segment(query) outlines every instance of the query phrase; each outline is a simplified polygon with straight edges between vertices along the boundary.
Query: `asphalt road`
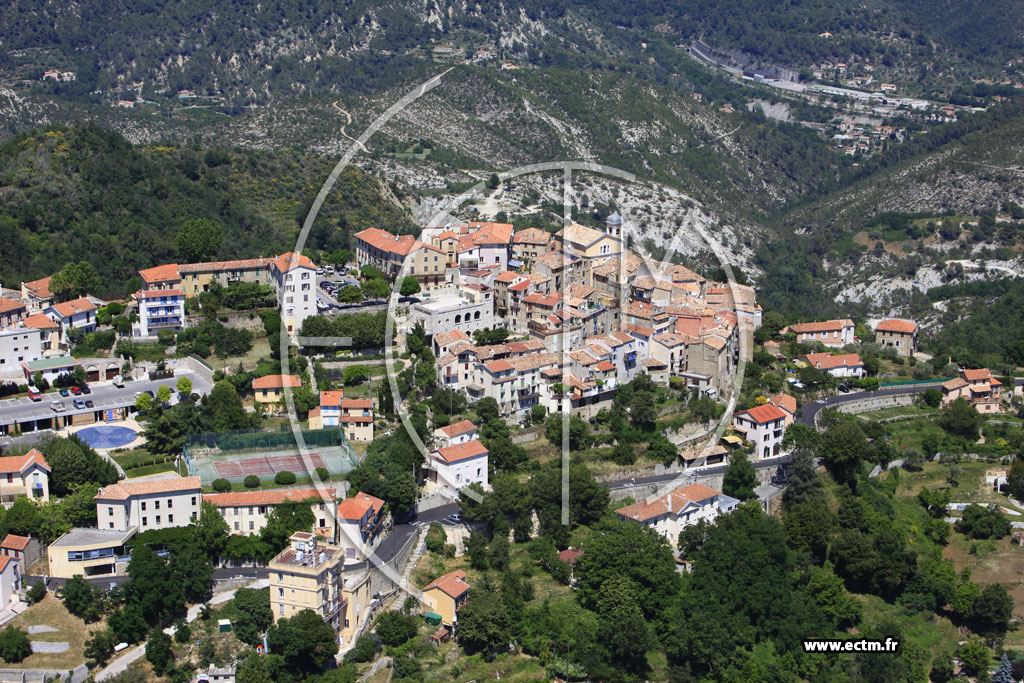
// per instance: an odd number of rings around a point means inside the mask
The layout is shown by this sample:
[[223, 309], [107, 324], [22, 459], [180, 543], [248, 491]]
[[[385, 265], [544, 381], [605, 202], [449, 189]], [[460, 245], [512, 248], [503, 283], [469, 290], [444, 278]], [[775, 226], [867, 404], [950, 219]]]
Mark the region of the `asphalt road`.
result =
[[813, 428], [815, 425], [814, 420], [818, 412], [824, 408], [832, 408], [848, 402], [862, 400], [866, 398], [882, 398], [886, 397], [922, 393], [929, 388], [938, 388], [938, 384], [925, 384], [919, 385], [904, 386], [888, 389], [881, 389], [871, 392], [856, 392], [838, 395], [806, 404], [800, 410], [796, 418], [797, 421]]
[[[44, 393], [41, 401], [36, 402], [26, 397], [22, 398], [0, 400], [0, 424], [8, 424], [33, 420], [48, 419], [58, 414], [51, 409], [51, 401], [58, 400], [63, 402], [65, 409], [60, 415], [73, 415], [134, 405], [136, 392], [150, 390], [155, 394], [159, 386], [168, 384], [172, 389], [180, 376], [187, 376], [193, 383], [193, 392], [202, 395], [209, 393], [213, 385], [196, 373], [186, 372], [177, 374], [174, 378], [154, 381], [147, 378], [126, 382], [123, 388], [115, 387], [110, 381], [90, 383], [91, 393], [87, 395], [62, 397], [56, 392]], [[94, 403], [94, 408], [74, 409], [73, 398], [91, 399]]]

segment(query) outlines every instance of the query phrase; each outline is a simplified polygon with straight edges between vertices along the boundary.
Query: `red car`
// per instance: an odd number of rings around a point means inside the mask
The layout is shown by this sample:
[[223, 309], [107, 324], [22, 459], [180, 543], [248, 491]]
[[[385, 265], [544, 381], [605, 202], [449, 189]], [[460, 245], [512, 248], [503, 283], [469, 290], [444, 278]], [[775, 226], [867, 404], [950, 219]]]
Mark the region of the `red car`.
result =
[[76, 385], [76, 386], [71, 387], [71, 393], [76, 396], [82, 395], [82, 391], [81, 387]]

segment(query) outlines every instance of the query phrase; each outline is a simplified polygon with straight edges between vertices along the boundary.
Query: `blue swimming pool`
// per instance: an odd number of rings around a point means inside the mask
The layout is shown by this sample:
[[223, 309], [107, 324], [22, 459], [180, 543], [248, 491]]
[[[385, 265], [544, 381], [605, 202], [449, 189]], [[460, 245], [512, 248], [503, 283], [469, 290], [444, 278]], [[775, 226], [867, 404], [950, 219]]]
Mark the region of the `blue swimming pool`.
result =
[[75, 435], [89, 446], [95, 449], [109, 449], [124, 446], [134, 441], [137, 435], [134, 430], [123, 426], [99, 425], [80, 429]]

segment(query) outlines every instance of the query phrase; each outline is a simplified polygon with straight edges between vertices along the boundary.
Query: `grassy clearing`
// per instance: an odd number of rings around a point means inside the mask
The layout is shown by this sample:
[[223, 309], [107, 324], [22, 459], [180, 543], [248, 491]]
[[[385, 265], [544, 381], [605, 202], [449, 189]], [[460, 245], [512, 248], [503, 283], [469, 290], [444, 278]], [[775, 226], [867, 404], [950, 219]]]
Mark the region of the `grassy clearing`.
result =
[[270, 356], [270, 344], [268, 340], [265, 336], [254, 338], [252, 348], [244, 356], [236, 357], [230, 357], [222, 359], [215, 356], [211, 356], [204, 361], [214, 370], [221, 369], [232, 369], [237, 368], [240, 362], [245, 370], [252, 370], [256, 368], [261, 358], [265, 358]]
[[915, 403], [907, 406], [898, 406], [879, 410], [860, 413], [858, 415], [861, 419], [877, 421], [896, 417], [919, 416], [930, 416], [938, 414], [938, 410], [924, 406]]
[[125, 473], [127, 478], [137, 478], [160, 473], [175, 471], [175, 467], [173, 462], [171, 462], [126, 469]]
[[85, 641], [89, 639], [93, 632], [106, 626], [102, 620], [92, 624], [87, 624], [67, 611], [62, 602], [49, 593], [41, 601], [13, 619], [9, 625], [24, 629], [31, 625], [45, 625], [58, 629], [57, 631], [30, 635], [30, 640], [49, 642], [69, 642], [69, 649], [61, 653], [34, 653], [18, 664], [3, 663], [3, 667], [19, 669], [71, 669], [85, 662], [84, 649]]

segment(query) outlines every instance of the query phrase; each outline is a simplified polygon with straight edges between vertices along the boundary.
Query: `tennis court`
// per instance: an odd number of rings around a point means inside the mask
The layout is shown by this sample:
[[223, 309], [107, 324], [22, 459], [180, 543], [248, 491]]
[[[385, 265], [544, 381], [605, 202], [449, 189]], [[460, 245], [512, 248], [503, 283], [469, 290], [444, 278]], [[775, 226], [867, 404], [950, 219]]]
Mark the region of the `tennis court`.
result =
[[290, 471], [297, 474], [318, 468], [326, 468], [326, 464], [319, 454], [314, 454], [304, 457], [297, 455], [286, 455], [269, 457], [261, 456], [228, 462], [218, 462], [214, 464], [218, 477], [228, 479], [236, 479], [251, 475], [263, 477], [283, 471]]

